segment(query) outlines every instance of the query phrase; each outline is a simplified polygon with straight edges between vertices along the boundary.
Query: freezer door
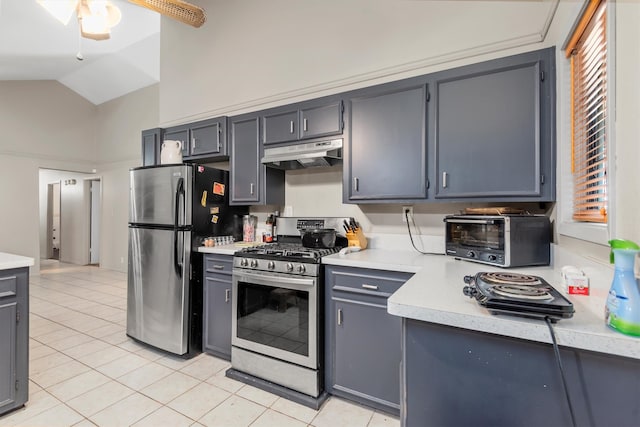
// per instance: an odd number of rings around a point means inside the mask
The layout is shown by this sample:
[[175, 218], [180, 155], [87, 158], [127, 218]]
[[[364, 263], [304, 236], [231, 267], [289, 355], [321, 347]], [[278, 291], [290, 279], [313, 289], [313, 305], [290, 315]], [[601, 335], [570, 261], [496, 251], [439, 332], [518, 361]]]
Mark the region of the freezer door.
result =
[[188, 351], [189, 311], [189, 271], [191, 240], [191, 232], [169, 230], [129, 227], [128, 297], [127, 302], [127, 334], [136, 339], [175, 354], [182, 355]]
[[130, 190], [129, 223], [140, 224], [174, 226], [191, 226], [191, 210], [193, 167], [189, 165], [174, 165], [144, 168], [130, 169]]

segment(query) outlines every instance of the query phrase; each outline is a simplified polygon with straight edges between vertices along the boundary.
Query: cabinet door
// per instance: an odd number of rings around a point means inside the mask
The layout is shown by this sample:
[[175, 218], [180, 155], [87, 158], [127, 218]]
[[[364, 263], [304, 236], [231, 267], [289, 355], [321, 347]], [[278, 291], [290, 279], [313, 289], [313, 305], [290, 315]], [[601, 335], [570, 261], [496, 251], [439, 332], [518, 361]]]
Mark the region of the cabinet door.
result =
[[207, 154], [214, 156], [227, 156], [226, 131], [226, 118], [219, 119], [214, 119], [201, 122], [195, 123], [190, 126], [190, 135], [191, 139], [190, 156], [198, 156]]
[[260, 201], [259, 186], [260, 168], [264, 167], [260, 163], [259, 134], [259, 116], [249, 116], [231, 120], [231, 137], [230, 141], [231, 157], [230, 177], [231, 189], [231, 203], [236, 204], [245, 204], [256, 203]]
[[344, 299], [334, 299], [335, 339], [334, 382], [333, 388], [364, 395], [379, 403], [399, 409], [400, 384], [399, 379], [401, 352], [401, 319], [386, 312], [386, 299], [381, 299], [379, 304], [367, 303]]
[[232, 313], [231, 304], [231, 298], [232, 284], [230, 275], [218, 274], [209, 274], [205, 277], [203, 301], [203, 350], [216, 356], [230, 360], [231, 354]]
[[142, 131], [142, 166], [150, 166], [160, 164], [160, 156], [162, 132], [161, 128], [151, 129]]
[[263, 138], [264, 144], [268, 144], [282, 142], [297, 140], [298, 138], [298, 114], [297, 109], [293, 111], [278, 111], [273, 113], [269, 113], [263, 116]]
[[342, 133], [343, 125], [343, 104], [341, 101], [333, 104], [300, 109], [300, 138], [312, 138], [340, 134]]
[[350, 141], [347, 164], [344, 169], [345, 181], [343, 186], [346, 191], [345, 201], [359, 202], [364, 200], [375, 201], [384, 201], [426, 199], [427, 193], [426, 92], [426, 85], [389, 90], [351, 99], [349, 108], [350, 122]]
[[437, 157], [437, 186], [436, 197], [441, 198], [492, 196], [539, 196], [541, 191], [540, 110], [540, 66], [535, 62], [477, 75], [461, 76], [437, 81], [435, 85], [435, 119], [435, 142]]
[[189, 134], [189, 128], [185, 125], [169, 128], [165, 129], [164, 133], [163, 140], [176, 140], [181, 142], [182, 148], [182, 154], [183, 158], [188, 157], [190, 153]]
[[3, 345], [0, 345], [0, 414], [16, 406], [16, 364], [17, 322], [16, 318], [17, 310], [17, 304], [14, 297], [14, 301], [0, 301], [0, 341]]

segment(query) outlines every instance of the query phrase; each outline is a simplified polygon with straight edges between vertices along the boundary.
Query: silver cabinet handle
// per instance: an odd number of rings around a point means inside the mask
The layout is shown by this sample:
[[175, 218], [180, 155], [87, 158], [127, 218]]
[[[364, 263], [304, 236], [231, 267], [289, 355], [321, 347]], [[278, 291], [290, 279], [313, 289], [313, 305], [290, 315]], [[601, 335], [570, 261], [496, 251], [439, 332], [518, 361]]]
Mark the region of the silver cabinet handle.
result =
[[220, 138], [221, 130], [219, 126], [217, 129], [217, 150], [219, 153], [220, 149]]
[[193, 138], [192, 139], [191, 149], [194, 150], [196, 147], [196, 139], [195, 137]]
[[377, 290], [378, 290], [378, 286], [376, 285], [362, 284], [362, 288], [366, 289]]
[[294, 121], [290, 121], [290, 133], [293, 134], [294, 132]]
[[231, 290], [229, 289], [225, 289], [225, 303], [228, 303], [230, 300], [230, 292]]
[[306, 132], [308, 129], [308, 122], [307, 118], [304, 118], [303, 121], [303, 130]]
[[343, 322], [342, 315], [342, 309], [338, 309], [337, 312], [337, 325], [342, 325], [342, 320]]
[[251, 183], [250, 186], [250, 194], [253, 195], [254, 193], [254, 183]]
[[217, 270], [222, 270], [224, 269], [224, 265], [214, 265], [213, 268]]
[[353, 179], [353, 183], [354, 189], [356, 192], [359, 191], [359, 178], [355, 177]]
[[448, 174], [447, 172], [443, 172], [442, 175], [442, 184], [443, 188], [447, 188], [447, 182]]

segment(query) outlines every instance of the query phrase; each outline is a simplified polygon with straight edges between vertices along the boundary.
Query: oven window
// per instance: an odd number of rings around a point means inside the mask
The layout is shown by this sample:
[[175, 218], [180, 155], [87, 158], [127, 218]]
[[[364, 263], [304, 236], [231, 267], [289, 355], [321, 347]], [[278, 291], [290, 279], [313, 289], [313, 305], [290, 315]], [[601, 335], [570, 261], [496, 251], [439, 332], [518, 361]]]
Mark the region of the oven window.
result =
[[495, 224], [465, 223], [447, 222], [447, 231], [450, 242], [462, 247], [484, 248], [498, 250], [503, 250], [504, 240], [503, 232], [504, 224], [500, 222]]
[[237, 334], [238, 338], [299, 354], [305, 356], [309, 356], [309, 293], [282, 288], [254, 284], [238, 281]]

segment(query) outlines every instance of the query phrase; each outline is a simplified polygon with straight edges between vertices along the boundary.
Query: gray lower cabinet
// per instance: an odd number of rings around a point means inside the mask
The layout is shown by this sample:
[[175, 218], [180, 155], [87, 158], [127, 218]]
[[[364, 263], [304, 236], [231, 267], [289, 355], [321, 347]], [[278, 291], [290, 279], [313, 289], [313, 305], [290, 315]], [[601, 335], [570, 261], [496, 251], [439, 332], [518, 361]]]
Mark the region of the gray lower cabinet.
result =
[[29, 318], [28, 293], [29, 271], [26, 267], [0, 271], [0, 344], [0, 395], [0, 415], [24, 405], [28, 399], [28, 348]]
[[549, 48], [436, 73], [429, 76], [431, 89], [430, 138], [435, 155], [434, 182], [436, 199], [482, 199], [488, 201], [553, 201], [555, 197], [555, 125], [555, 54], [553, 48]]
[[203, 266], [203, 351], [226, 360], [230, 360], [231, 350], [232, 307], [231, 302], [233, 257], [228, 255], [205, 254]]
[[[403, 318], [403, 360], [401, 425], [405, 427], [440, 426], [489, 426], [493, 427], [530, 426], [571, 426], [572, 421], [559, 370], [552, 345]], [[640, 411], [638, 407], [638, 396], [640, 392], [640, 360], [575, 349], [561, 346], [560, 355], [570, 397], [577, 426], [640, 426]], [[541, 320], [541, 329], [547, 328]]]
[[142, 166], [151, 166], [160, 164], [160, 157], [162, 138], [162, 128], [155, 128], [142, 131]]
[[230, 135], [230, 183], [231, 187], [230, 200], [230, 205], [258, 205], [262, 204], [277, 205], [284, 205], [284, 171], [267, 167], [261, 164], [262, 148], [260, 141], [260, 117], [257, 112], [233, 117], [229, 119]]
[[326, 266], [325, 314], [325, 388], [331, 394], [349, 399], [397, 415], [400, 407], [401, 319], [387, 313], [387, 298], [412, 276], [412, 274], [367, 269]]
[[346, 127], [349, 143], [344, 154], [343, 177], [343, 202], [348, 203], [426, 201], [428, 184], [427, 177], [427, 139], [426, 135], [427, 113], [427, 86], [422, 78], [413, 80], [383, 85], [361, 91], [350, 97], [347, 103], [347, 123]]

